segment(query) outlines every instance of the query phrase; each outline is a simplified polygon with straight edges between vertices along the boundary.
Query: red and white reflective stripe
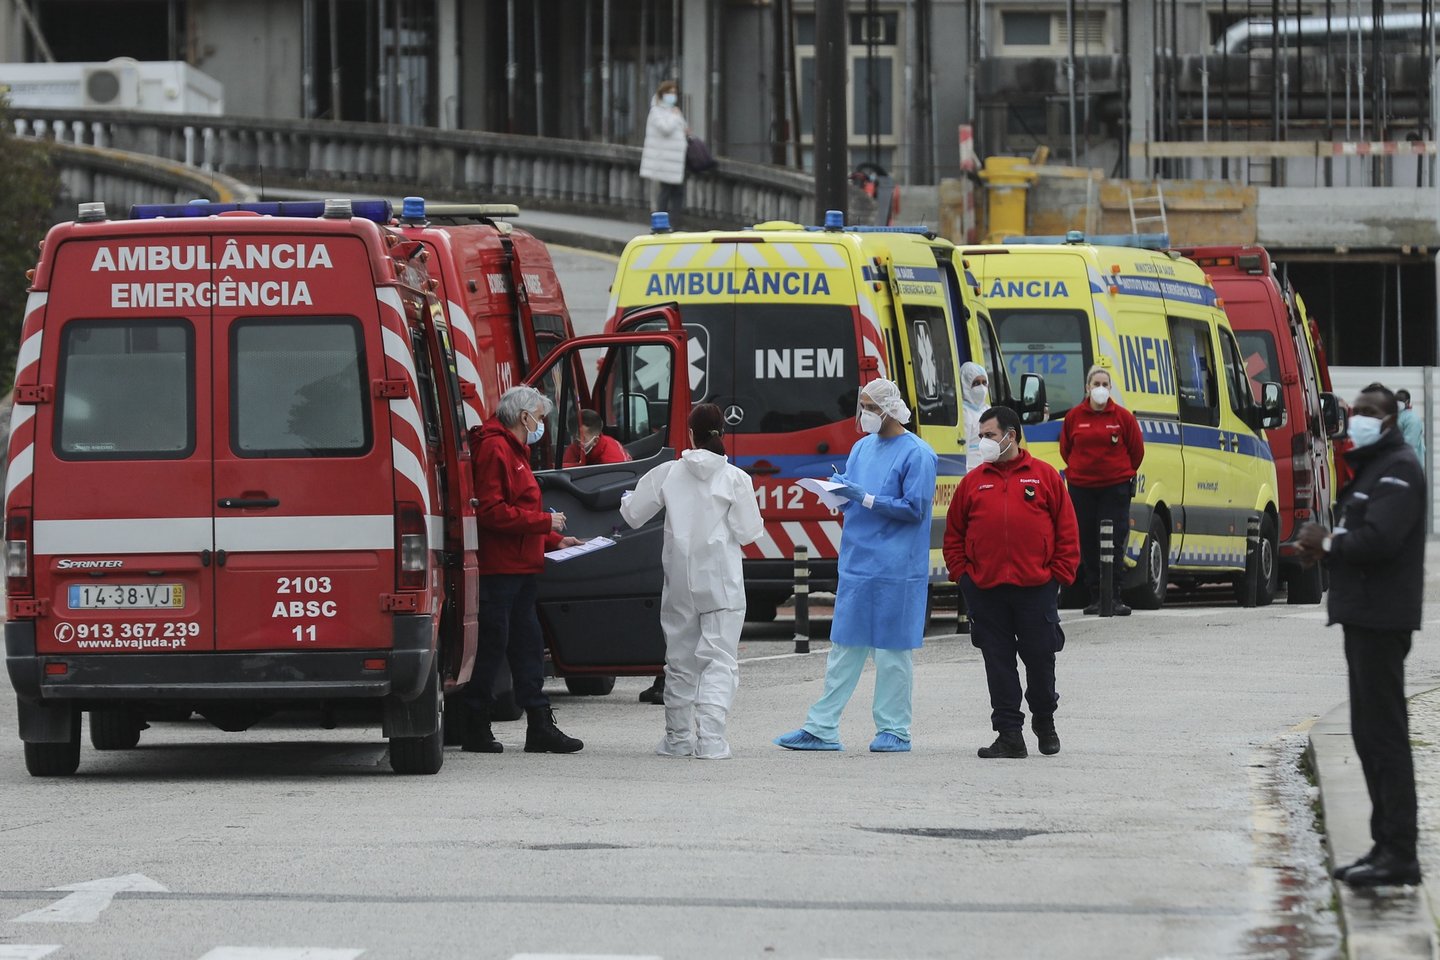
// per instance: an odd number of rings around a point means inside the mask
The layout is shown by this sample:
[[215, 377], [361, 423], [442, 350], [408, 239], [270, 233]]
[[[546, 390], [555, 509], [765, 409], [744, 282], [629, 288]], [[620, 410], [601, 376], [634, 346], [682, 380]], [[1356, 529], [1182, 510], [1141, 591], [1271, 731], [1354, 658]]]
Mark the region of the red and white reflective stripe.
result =
[[[34, 425], [35, 406], [31, 404], [14, 404], [11, 418], [8, 458], [9, 462], [5, 481], [4, 500], [7, 515], [15, 500], [16, 493], [33, 479]], [[48, 293], [33, 292], [27, 297], [25, 321], [22, 326], [22, 340], [17, 356], [15, 381], [17, 385], [36, 383], [42, 340], [40, 317], [48, 300]], [[29, 503], [32, 499], [26, 495], [19, 502]]]
[[860, 330], [863, 352], [865, 357], [873, 358], [877, 365], [877, 375], [881, 378], [888, 378], [884, 344], [880, 329], [879, 318], [868, 290], [862, 289], [857, 298], [857, 305], [861, 315]]
[[838, 558], [842, 529], [840, 521], [766, 521], [765, 535], [755, 542], [742, 548], [745, 559], [793, 559], [796, 546], [806, 546], [810, 558]]
[[1333, 155], [1340, 156], [1404, 155], [1437, 155], [1437, 141], [1416, 141], [1383, 141], [1337, 142], [1331, 144]]
[[482, 386], [478, 370], [478, 350], [473, 323], [460, 305], [452, 301], [447, 301], [450, 326], [455, 335], [453, 339], [458, 377], [462, 384], [472, 384], [476, 394], [475, 398], [465, 398], [463, 402], [467, 429], [480, 425], [485, 417]]
[[[404, 336], [403, 307], [398, 292], [391, 287], [378, 287], [375, 294], [382, 307], [382, 339], [386, 357], [402, 370], [408, 382], [409, 397], [390, 400], [393, 466], [396, 477], [396, 500], [419, 500], [426, 515], [431, 514], [431, 496], [425, 434], [419, 406], [419, 386], [408, 339]], [[414, 488], [414, 495], [407, 494], [404, 488], [406, 484]], [[391, 314], [386, 316], [384, 308], [389, 308]]]

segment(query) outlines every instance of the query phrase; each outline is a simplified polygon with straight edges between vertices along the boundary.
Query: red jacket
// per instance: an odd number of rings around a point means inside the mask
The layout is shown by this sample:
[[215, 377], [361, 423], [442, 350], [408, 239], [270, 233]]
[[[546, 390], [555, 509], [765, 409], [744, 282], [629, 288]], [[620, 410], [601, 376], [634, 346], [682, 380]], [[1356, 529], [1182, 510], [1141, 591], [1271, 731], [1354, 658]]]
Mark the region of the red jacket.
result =
[[568, 445], [563, 453], [562, 462], [563, 467], [569, 467], [619, 463], [629, 461], [630, 457], [615, 438], [602, 434], [588, 453], [583, 451], [578, 440]]
[[1059, 438], [1060, 452], [1066, 464], [1066, 479], [1070, 485], [1085, 488], [1113, 486], [1133, 479], [1144, 457], [1144, 442], [1137, 420], [1131, 412], [1110, 399], [1104, 409], [1097, 411], [1085, 400], [1071, 408], [1065, 416]]
[[540, 490], [528, 461], [529, 448], [493, 417], [471, 433], [478, 533], [478, 574], [539, 574], [544, 568], [544, 551], [558, 547], [562, 535], [551, 532], [551, 516], [543, 506]]
[[942, 549], [951, 581], [958, 581], [967, 573], [977, 587], [986, 588], [1002, 585], [1040, 586], [1054, 580], [1066, 585], [1073, 582], [1080, 559], [1077, 526], [1073, 505], [1057, 470], [1022, 449], [1014, 459], [1001, 463], [985, 463], [965, 474], [950, 504]]

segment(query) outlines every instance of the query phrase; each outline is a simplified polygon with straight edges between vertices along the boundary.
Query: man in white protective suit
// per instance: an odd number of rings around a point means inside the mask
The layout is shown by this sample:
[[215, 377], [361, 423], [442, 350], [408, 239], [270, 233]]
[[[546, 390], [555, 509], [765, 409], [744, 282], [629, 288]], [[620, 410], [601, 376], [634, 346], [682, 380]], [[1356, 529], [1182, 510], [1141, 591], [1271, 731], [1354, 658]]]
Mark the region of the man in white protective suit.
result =
[[677, 460], [652, 469], [623, 500], [619, 511], [629, 525], [637, 528], [665, 508], [664, 581], [660, 619], [666, 638], [665, 735], [656, 752], [664, 756], [726, 759], [732, 755], [725, 736], [727, 718], [738, 684], [737, 650], [746, 608], [741, 547], [760, 538], [765, 531], [750, 476], [727, 461], [723, 444], [724, 423], [721, 409], [712, 403], [695, 405], [689, 419], [691, 447]]

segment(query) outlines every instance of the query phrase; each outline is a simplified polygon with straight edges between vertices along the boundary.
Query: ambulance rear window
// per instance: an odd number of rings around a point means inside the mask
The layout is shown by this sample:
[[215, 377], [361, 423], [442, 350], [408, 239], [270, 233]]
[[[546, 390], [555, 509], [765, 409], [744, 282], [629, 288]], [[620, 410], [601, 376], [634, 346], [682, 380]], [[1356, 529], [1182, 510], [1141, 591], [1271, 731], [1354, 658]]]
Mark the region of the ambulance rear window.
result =
[[195, 449], [193, 330], [187, 321], [73, 321], [63, 328], [58, 383], [57, 427], [53, 443], [57, 457], [68, 460], [184, 459]]
[[1267, 381], [1278, 381], [1282, 380], [1275, 339], [1269, 331], [1246, 330], [1234, 330], [1254, 397], [1258, 401], [1261, 395], [1262, 384]]
[[371, 437], [362, 332], [358, 321], [348, 318], [265, 319], [239, 320], [231, 328], [230, 376], [231, 380], [230, 441], [233, 452], [241, 458], [359, 456], [370, 449]]
[[1081, 310], [994, 309], [992, 315], [1012, 380], [1028, 372], [1043, 376], [1052, 419], [1062, 414], [1081, 400], [1084, 394], [1084, 375], [1091, 362], [1087, 318]]

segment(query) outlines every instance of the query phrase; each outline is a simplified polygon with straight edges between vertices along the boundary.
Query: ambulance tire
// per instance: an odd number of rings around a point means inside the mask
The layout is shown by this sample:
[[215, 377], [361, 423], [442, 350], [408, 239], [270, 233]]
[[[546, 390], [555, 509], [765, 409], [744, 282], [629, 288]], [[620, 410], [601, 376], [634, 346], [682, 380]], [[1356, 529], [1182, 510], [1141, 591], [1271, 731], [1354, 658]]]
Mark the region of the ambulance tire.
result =
[[607, 696], [612, 692], [616, 681], [615, 676], [577, 676], [565, 678], [565, 684], [570, 694], [577, 696]]
[[513, 688], [509, 688], [496, 694], [492, 706], [491, 721], [513, 721], [521, 719], [524, 715], [524, 711], [516, 702]]
[[80, 744], [78, 717], [74, 725], [71, 740], [64, 742], [54, 742], [24, 743], [24, 753], [27, 772], [34, 777], [53, 777], [73, 775], [78, 768], [80, 757]]
[[1311, 605], [1321, 603], [1323, 595], [1322, 567], [1317, 564], [1307, 569], [1299, 566], [1292, 569], [1287, 579], [1287, 603], [1292, 605], [1307, 604]]
[[103, 751], [133, 749], [138, 745], [142, 731], [146, 725], [137, 713], [124, 708], [98, 708], [90, 711], [89, 718], [89, 738], [94, 749]]
[[1280, 570], [1277, 521], [1272, 517], [1266, 516], [1261, 523], [1260, 560], [1261, 575], [1256, 596], [1257, 606], [1267, 606], [1273, 603], [1279, 591]]
[[747, 594], [746, 601], [746, 613], [745, 618], [747, 622], [773, 622], [778, 617], [778, 608], [785, 598], [781, 598], [773, 594]]
[[432, 665], [430, 677], [420, 696], [433, 702], [436, 712], [435, 729], [429, 734], [417, 737], [391, 737], [389, 741], [390, 764], [394, 773], [406, 775], [432, 775], [439, 772], [443, 764], [445, 731], [444, 720], [445, 699], [442, 692], [437, 666]]
[[1139, 567], [1143, 579], [1141, 583], [1125, 591], [1124, 597], [1128, 605], [1136, 609], [1149, 610], [1159, 609], [1163, 605], [1168, 588], [1168, 529], [1163, 517], [1152, 513], [1149, 530], [1139, 558]]

